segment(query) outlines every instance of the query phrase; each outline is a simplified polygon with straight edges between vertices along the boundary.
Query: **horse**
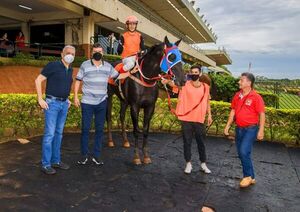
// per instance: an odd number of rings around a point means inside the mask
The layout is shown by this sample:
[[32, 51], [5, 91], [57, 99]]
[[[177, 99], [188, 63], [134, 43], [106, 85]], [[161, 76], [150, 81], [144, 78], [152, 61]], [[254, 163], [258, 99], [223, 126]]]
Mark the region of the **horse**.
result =
[[133, 161], [135, 165], [139, 165], [142, 163], [139, 155], [138, 136], [139, 131], [138, 124], [138, 120], [140, 109], [144, 109], [143, 131], [142, 129], [143, 137], [142, 151], [144, 156], [143, 161], [144, 164], [149, 164], [152, 162], [149, 155], [147, 143], [150, 124], [154, 111], [159, 89], [157, 84], [157, 80], [161, 79], [162, 72], [164, 72], [166, 76], [172, 77], [176, 85], [183, 86], [186, 80], [182, 67], [182, 61], [181, 54], [179, 51], [178, 46], [181, 40], [179, 40], [173, 44], [168, 39], [166, 35], [164, 42], [156, 44], [149, 49], [146, 54], [137, 60], [139, 71], [129, 76], [123, 83], [118, 86], [110, 84], [108, 86], [107, 122], [108, 130], [108, 147], [114, 147], [114, 142], [112, 138], [111, 128], [112, 126], [111, 118], [112, 106], [112, 98], [115, 93], [121, 102], [120, 115], [123, 143], [123, 147], [129, 148], [130, 146], [125, 129], [125, 115], [128, 104], [130, 107], [130, 112], [133, 126], [134, 144], [134, 157]]

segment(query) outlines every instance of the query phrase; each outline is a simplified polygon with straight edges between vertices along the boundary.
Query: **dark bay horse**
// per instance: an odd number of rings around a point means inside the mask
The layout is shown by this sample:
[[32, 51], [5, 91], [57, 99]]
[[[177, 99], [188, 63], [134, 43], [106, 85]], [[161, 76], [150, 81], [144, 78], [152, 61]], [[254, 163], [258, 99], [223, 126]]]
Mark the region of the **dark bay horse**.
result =
[[125, 129], [125, 115], [127, 107], [129, 104], [133, 127], [133, 133], [135, 141], [134, 144], [134, 158], [133, 162], [137, 165], [141, 164], [141, 160], [139, 155], [138, 136], [139, 131], [138, 124], [139, 111], [144, 108], [143, 133], [143, 141], [142, 150], [144, 155], [143, 162], [145, 164], [151, 163], [151, 160], [148, 151], [147, 143], [150, 121], [154, 112], [156, 101], [158, 97], [158, 87], [156, 83], [160, 76], [163, 72], [172, 76], [176, 84], [180, 86], [184, 85], [185, 81], [185, 77], [182, 68], [182, 63], [181, 54], [178, 49], [178, 46], [181, 40], [178, 41], [174, 44], [169, 42], [168, 38], [166, 36], [164, 42], [152, 46], [144, 56], [137, 61], [140, 67], [140, 71], [127, 78], [121, 86], [122, 93], [118, 86], [110, 85], [108, 87], [108, 107], [107, 112], [108, 134], [108, 146], [113, 147], [114, 143], [112, 139], [111, 128], [112, 97], [115, 93], [119, 98], [121, 103], [120, 116], [122, 130], [123, 144], [124, 147], [130, 147]]

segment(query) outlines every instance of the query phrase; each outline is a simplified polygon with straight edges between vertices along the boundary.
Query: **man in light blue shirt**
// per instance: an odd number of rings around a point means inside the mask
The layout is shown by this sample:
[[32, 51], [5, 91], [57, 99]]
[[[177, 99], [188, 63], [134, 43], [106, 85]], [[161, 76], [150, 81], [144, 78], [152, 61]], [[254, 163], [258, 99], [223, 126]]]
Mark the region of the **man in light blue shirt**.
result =
[[[81, 153], [82, 157], [77, 164], [86, 165], [89, 159], [89, 150], [88, 146], [89, 140], [89, 132], [91, 127], [91, 123], [94, 116], [95, 134], [95, 139], [93, 151], [91, 160], [97, 165], [103, 165], [103, 163], [100, 159], [102, 144], [103, 130], [106, 116], [107, 100], [107, 87], [109, 78], [117, 78], [119, 79], [126, 78], [130, 73], [119, 74], [110, 64], [102, 59], [103, 54], [103, 50], [99, 43], [93, 44], [92, 55], [93, 55], [92, 59], [83, 62], [76, 77], [75, 87], [74, 94], [74, 103], [76, 107], [81, 106], [82, 116], [81, 149]], [[83, 82], [82, 91], [83, 95], [82, 96], [81, 104], [78, 97], [78, 93], [81, 82]]]

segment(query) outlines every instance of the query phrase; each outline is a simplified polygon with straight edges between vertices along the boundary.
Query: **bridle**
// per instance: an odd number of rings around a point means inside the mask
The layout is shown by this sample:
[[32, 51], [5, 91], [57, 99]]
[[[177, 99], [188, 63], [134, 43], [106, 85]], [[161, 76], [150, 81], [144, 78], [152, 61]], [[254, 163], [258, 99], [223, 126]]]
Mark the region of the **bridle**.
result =
[[[175, 44], [174, 45], [173, 43], [171, 47], [167, 47], [165, 44], [164, 48], [163, 55], [160, 61], [160, 65], [161, 71], [164, 73], [157, 75], [159, 76], [152, 77], [148, 77], [144, 75], [143, 71], [143, 67], [145, 55], [143, 57], [140, 62], [141, 63], [138, 62], [139, 58], [137, 56], [136, 63], [138, 67], [138, 72], [140, 73], [140, 77], [139, 78], [133, 75], [129, 75], [130, 78], [139, 84], [145, 87], [153, 87], [156, 85], [157, 81], [159, 81], [162, 79], [174, 79], [175, 77], [174, 73], [172, 71], [172, 67], [176, 65], [177, 63], [182, 62], [182, 59], [181, 54], [178, 48]], [[175, 60], [171, 61], [169, 58], [171, 54], [175, 55]], [[149, 83], [145, 80], [151, 81], [155, 81], [153, 83]]]

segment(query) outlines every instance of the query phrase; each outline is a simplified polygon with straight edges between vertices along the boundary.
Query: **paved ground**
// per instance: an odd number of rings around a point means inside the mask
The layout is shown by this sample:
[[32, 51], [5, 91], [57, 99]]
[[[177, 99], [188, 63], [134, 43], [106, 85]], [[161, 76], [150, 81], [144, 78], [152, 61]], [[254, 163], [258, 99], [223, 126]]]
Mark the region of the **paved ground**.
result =
[[40, 154], [40, 137], [33, 138], [31, 143], [22, 145], [15, 141], [0, 145], [0, 211], [114, 211], [118, 212], [145, 211], [195, 211], [199, 212], [202, 205], [212, 206], [218, 211], [232, 212], [251, 211], [278, 211], [291, 212], [300, 211], [300, 149], [291, 149], [278, 144], [262, 143], [256, 144], [254, 150], [254, 162], [257, 178], [257, 185], [241, 190], [238, 185], [241, 174], [241, 167], [233, 144], [227, 140], [220, 138], [210, 137], [206, 143], [208, 156], [208, 166], [212, 171], [212, 175], [206, 175], [199, 171], [198, 157], [195, 151], [193, 155], [194, 167], [193, 173], [188, 176], [183, 173], [184, 164], [182, 149], [182, 139], [179, 135], [161, 134], [150, 134], [150, 146], [153, 165], [135, 167], [132, 163], [133, 149], [125, 149], [121, 147], [120, 136], [116, 133], [113, 138], [120, 143], [115, 149], [104, 148], [103, 153], [105, 164], [102, 168], [91, 165], [84, 167], [75, 164], [79, 151], [79, 134], [65, 134], [63, 148], [63, 160], [71, 165], [71, 169], [67, 171], [60, 171], [54, 176], [47, 176], [40, 172], [39, 166]]

